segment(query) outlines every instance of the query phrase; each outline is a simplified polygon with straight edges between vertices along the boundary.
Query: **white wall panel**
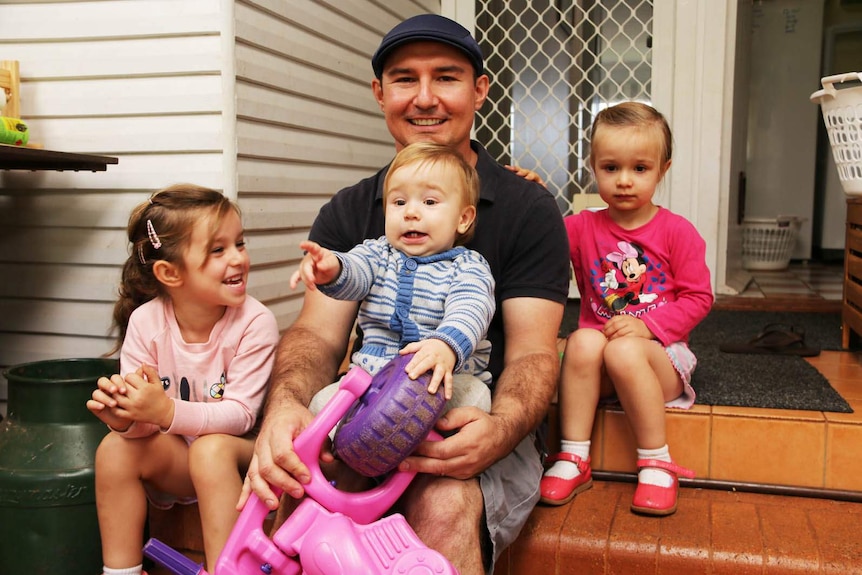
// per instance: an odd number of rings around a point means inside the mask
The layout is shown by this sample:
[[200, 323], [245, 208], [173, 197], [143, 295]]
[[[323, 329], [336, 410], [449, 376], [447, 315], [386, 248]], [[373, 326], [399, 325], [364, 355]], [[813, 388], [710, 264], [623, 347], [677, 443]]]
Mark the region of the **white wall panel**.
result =
[[70, 193], [64, 190], [56, 192], [40, 190], [36, 191], [21, 191], [0, 197], [0, 226], [7, 230], [13, 227], [110, 227], [124, 230], [127, 224], [128, 216], [133, 207], [147, 198], [149, 194], [145, 192], [133, 192], [114, 193], [108, 192]]
[[70, 264], [58, 264], [53, 266], [50, 271], [59, 281], [47, 281], [44, 265], [26, 262], [24, 263], [0, 263], [0, 277], [14, 278], [14, 281], [0, 281], [0, 298], [11, 297], [19, 298], [25, 295], [30, 298], [45, 299], [56, 299], [65, 298], [71, 300], [105, 302], [114, 300], [117, 296], [119, 280], [116, 268], [112, 266], [86, 266]]
[[269, 160], [240, 157], [237, 162], [239, 174], [240, 189], [252, 193], [281, 194], [322, 194], [328, 197], [340, 189], [370, 175], [366, 169], [335, 165], [291, 164]]
[[[110, 337], [71, 337], [66, 334], [57, 335], [51, 334], [12, 334], [0, 332], [0, 365], [11, 365], [56, 358], [80, 358], [99, 357], [111, 350], [114, 344], [114, 339]], [[51, 350], [50, 355], [46, 358], [46, 350]]]
[[308, 229], [311, 222], [328, 198], [320, 197], [299, 198], [290, 196], [286, 197], [273, 196], [267, 197], [244, 196], [240, 204], [246, 229], [271, 230], [275, 229], [288, 230], [294, 228]]
[[283, 300], [288, 299], [296, 299], [301, 300], [303, 293], [303, 288], [299, 287], [294, 290], [290, 288], [289, 283], [290, 278], [297, 267], [270, 266], [253, 268], [249, 276], [249, 286], [254, 289], [256, 297], [269, 301]]
[[102, 38], [113, 38], [127, 36], [159, 36], [205, 34], [220, 30], [220, 3], [212, 0], [115, 0], [111, 1], [88, 1], [55, 3], [7, 2], [3, 4], [3, 17], [0, 23], [0, 37], [9, 40], [54, 39], [60, 40]]
[[[0, 260], [8, 262], [29, 262], [65, 264], [69, 263], [120, 266], [127, 258], [127, 242], [122, 231], [113, 229], [69, 228], [22, 228], [12, 229], [0, 247]], [[56, 270], [47, 267], [44, 272], [46, 281], [62, 281]]]
[[[32, 120], [44, 117], [169, 115], [174, 114], [210, 112], [220, 112], [223, 102], [221, 80], [217, 75], [197, 75], [181, 76], [55, 80], [24, 82], [21, 89], [21, 110], [23, 118]], [[35, 125], [31, 130], [31, 137], [40, 138]], [[21, 74], [25, 79], [27, 72], [22, 63]]]
[[299, 248], [299, 243], [306, 238], [306, 229], [299, 229], [286, 232], [281, 230], [277, 230], [269, 232], [249, 233], [247, 237], [249, 244], [249, 252], [252, 264], [258, 266], [275, 264], [285, 266], [289, 265], [293, 266], [297, 264], [302, 257], [302, 252]]
[[105, 337], [110, 334], [112, 306], [111, 302], [96, 302], [80, 301], [71, 306], [66, 301], [25, 299], [26, 300], [0, 300], [0, 316], [18, 326], [19, 330], [30, 333], [51, 333], [77, 336]]
[[[106, 172], [25, 172], [0, 171], [0, 192], [6, 193], [7, 189], [43, 189], [62, 190], [69, 194], [94, 190], [145, 190], [149, 192], [177, 182], [191, 182], [216, 189], [222, 189], [225, 175], [222, 170], [221, 153], [194, 153], [175, 151], [171, 153], [149, 154], [118, 154], [119, 164], [110, 166]], [[64, 150], [110, 154], [110, 150]]]
[[240, 122], [237, 126], [237, 137], [240, 153], [256, 157], [279, 158], [305, 162], [325, 162], [337, 159], [339, 164], [365, 168], [370, 171], [375, 171], [394, 155], [394, 147], [391, 143], [383, 144], [352, 140], [337, 135], [323, 134], [292, 128], [245, 122]]
[[221, 116], [217, 113], [191, 115], [183, 114], [164, 116], [56, 118], [33, 120], [28, 122], [29, 128], [39, 134], [39, 141], [51, 149], [72, 151], [76, 149], [95, 150], [110, 150], [112, 155], [134, 153], [174, 153], [204, 152], [221, 153], [223, 134]]
[[371, 75], [370, 68], [367, 77], [360, 80], [332, 74], [331, 72], [277, 55], [271, 54], [244, 46], [237, 46], [237, 77], [242, 81], [251, 82], [273, 87], [286, 93], [296, 94], [319, 101], [358, 110], [363, 110], [370, 114], [380, 114], [380, 110], [371, 93]]
[[66, 78], [128, 77], [209, 72], [221, 70], [220, 37], [215, 34], [196, 36], [128, 38], [120, 39], [62, 41], [62, 49], [46, 51], [45, 46], [49, 41], [30, 43], [13, 42], [7, 36], [4, 41], [2, 59], [16, 59], [26, 64], [28, 81]]
[[370, 84], [359, 86], [342, 81], [344, 102], [339, 104], [332, 97], [326, 102], [309, 99], [308, 94], [288, 93], [259, 85], [241, 84], [237, 86], [238, 103], [236, 112], [240, 118], [265, 119], [269, 122], [291, 126], [302, 126], [310, 130], [340, 134], [349, 137], [373, 140], [391, 145], [392, 141], [372, 94]]

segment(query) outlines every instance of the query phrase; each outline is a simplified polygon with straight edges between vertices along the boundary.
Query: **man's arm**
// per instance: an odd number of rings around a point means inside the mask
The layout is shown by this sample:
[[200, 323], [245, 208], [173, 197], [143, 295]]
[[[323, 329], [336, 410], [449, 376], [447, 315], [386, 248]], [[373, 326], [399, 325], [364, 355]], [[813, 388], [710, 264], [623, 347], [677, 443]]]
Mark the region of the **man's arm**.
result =
[[503, 437], [505, 449], [500, 456], [505, 456], [529, 433], [537, 428], [545, 416], [556, 389], [560, 371], [560, 362], [557, 344], [558, 334], [564, 311], [564, 305], [550, 300], [535, 298], [513, 298], [503, 301], [503, 319], [506, 345], [503, 371], [497, 381], [492, 404], [492, 413], [500, 413], [512, 426]]
[[278, 506], [278, 499], [270, 488], [271, 484], [298, 498], [304, 493], [302, 485], [310, 480], [309, 470], [293, 451], [293, 441], [313, 418], [307, 407], [314, 393], [333, 381], [345, 353], [358, 306], [357, 302], [333, 300], [316, 291], [306, 290], [301, 314], [294, 323], [283, 335], [278, 345], [260, 429], [241, 502], [245, 501], [250, 488], [273, 510]]
[[511, 452], [524, 437], [538, 426], [545, 414], [555, 391], [560, 368], [556, 340], [564, 309], [563, 304], [539, 298], [512, 298], [502, 302], [506, 341], [505, 368], [497, 382], [490, 414], [470, 407], [452, 409], [437, 424], [441, 430], [460, 430], [442, 441], [421, 443], [414, 456], [407, 458], [400, 466], [400, 470], [409, 470], [464, 479], [474, 477]]

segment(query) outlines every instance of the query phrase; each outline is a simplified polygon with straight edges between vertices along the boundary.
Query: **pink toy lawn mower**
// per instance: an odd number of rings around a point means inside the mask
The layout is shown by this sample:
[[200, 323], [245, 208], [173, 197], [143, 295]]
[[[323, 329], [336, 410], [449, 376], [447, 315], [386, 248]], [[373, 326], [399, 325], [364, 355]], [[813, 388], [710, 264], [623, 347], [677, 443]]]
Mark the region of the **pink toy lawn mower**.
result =
[[[310, 469], [312, 479], [305, 487], [306, 495], [281, 527], [269, 538], [262, 527], [270, 510], [253, 493], [244, 507], [217, 562], [214, 575], [355, 575], [359, 574], [436, 575], [457, 575], [457, 570], [439, 553], [424, 546], [400, 513], [380, 518], [399, 498], [415, 476], [415, 472], [396, 471], [397, 465], [425, 439], [438, 440], [442, 438], [432, 429], [445, 407], [442, 388], [434, 395], [427, 393], [428, 374], [411, 381], [404, 370], [412, 355], [397, 356], [373, 378], [361, 368], [353, 367], [343, 379], [336, 393], [294, 442], [295, 451]], [[351, 468], [368, 477], [385, 477], [377, 487], [357, 494], [339, 491], [324, 476], [319, 465], [319, 455], [329, 432], [337, 425], [332, 451]], [[154, 538], [144, 546], [144, 554], [177, 575], [207, 575], [202, 566]]]

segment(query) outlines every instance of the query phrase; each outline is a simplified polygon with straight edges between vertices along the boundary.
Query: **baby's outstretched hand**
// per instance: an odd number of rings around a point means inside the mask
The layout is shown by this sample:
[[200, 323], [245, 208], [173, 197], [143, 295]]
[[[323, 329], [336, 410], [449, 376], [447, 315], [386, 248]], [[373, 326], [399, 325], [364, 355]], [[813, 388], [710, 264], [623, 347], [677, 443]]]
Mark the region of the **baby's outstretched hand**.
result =
[[329, 250], [312, 241], [302, 241], [300, 246], [306, 253], [298, 269], [292, 276], [290, 282], [291, 289], [295, 289], [300, 280], [311, 290], [317, 289], [317, 285], [328, 284], [338, 278], [341, 270], [341, 264], [337, 257]]
[[412, 353], [415, 355], [404, 369], [409, 377], [414, 380], [428, 371], [432, 372], [431, 380], [427, 389], [430, 394], [436, 393], [442, 381], [444, 388], [444, 396], [447, 401], [452, 397], [453, 374], [456, 358], [454, 351], [444, 341], [434, 338], [429, 338], [418, 342], [412, 342], [400, 350], [401, 355]]

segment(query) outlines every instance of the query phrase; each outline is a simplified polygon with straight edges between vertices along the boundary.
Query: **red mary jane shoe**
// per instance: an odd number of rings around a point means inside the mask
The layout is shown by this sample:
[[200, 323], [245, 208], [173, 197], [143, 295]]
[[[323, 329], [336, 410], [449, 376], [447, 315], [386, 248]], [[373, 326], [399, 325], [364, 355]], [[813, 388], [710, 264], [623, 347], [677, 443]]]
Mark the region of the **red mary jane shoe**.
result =
[[592, 477], [589, 456], [585, 461], [577, 455], [570, 453], [562, 452], [550, 456], [546, 459], [546, 463], [553, 463], [557, 461], [567, 461], [576, 464], [580, 473], [577, 477], [568, 480], [556, 477], [543, 476], [540, 483], [541, 502], [550, 505], [562, 505], [568, 503], [579, 493], [592, 487]]
[[633, 498], [631, 509], [637, 513], [655, 516], [666, 516], [674, 513], [677, 509], [678, 487], [678, 476], [693, 478], [695, 474], [690, 470], [677, 465], [671, 462], [667, 462], [654, 459], [641, 459], [637, 461], [638, 469], [647, 467], [656, 468], [666, 472], [674, 478], [671, 487], [662, 487], [638, 482]]

